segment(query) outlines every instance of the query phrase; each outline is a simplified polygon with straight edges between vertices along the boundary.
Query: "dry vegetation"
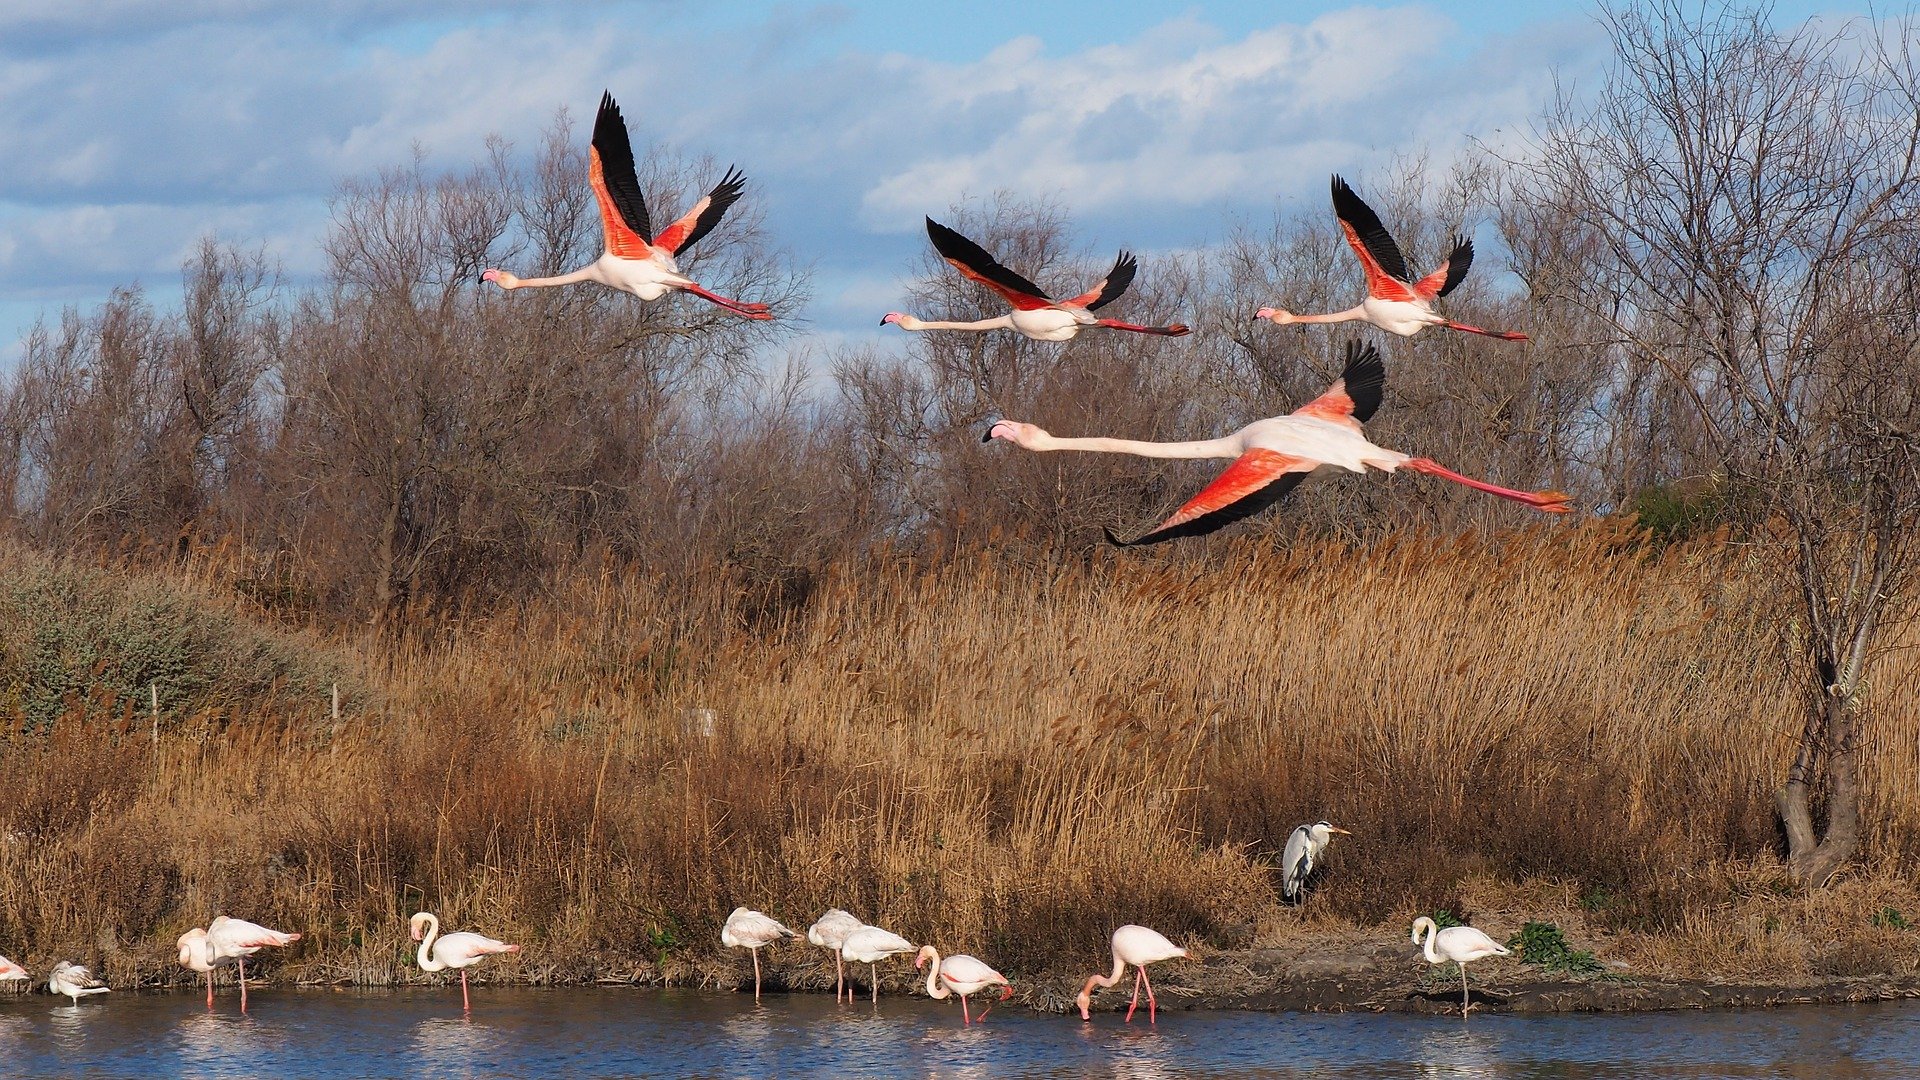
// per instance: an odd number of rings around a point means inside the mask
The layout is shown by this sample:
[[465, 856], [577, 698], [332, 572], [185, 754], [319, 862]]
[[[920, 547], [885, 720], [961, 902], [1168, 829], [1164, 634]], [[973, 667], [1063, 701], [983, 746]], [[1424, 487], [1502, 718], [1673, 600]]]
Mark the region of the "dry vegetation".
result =
[[[731, 968], [716, 943], [724, 913], [743, 902], [801, 922], [835, 904], [1027, 974], [1098, 956], [1111, 925], [1136, 919], [1200, 944], [1234, 945], [1357, 924], [1392, 936], [1413, 912], [1443, 908], [1494, 920], [1538, 902], [1643, 971], [1736, 972], [1781, 960], [1788, 975], [1826, 972], [1870, 954], [1911, 966], [1910, 934], [1872, 923], [1884, 906], [1920, 916], [1900, 866], [1920, 823], [1915, 665], [1889, 666], [1878, 711], [1867, 817], [1879, 825], [1856, 879], [1813, 903], [1787, 894], [1769, 798], [1793, 749], [1799, 700], [1781, 668], [1768, 573], [1749, 549], [1713, 536], [1657, 548], [1618, 524], [1457, 540], [1411, 536], [1369, 546], [1306, 540], [1287, 550], [1236, 544], [1205, 568], [1126, 558], [1057, 569], [980, 556], [926, 564], [891, 556], [835, 567], [784, 617], [753, 617], [717, 573], [705, 588], [619, 573], [571, 579], [541, 600], [404, 641], [369, 634], [330, 649], [284, 632], [278, 644], [355, 673], [372, 687], [333, 734], [319, 705], [295, 707], [230, 674], [164, 723], [156, 750], [141, 709], [96, 709], [39, 734], [14, 730], [1, 763], [0, 938], [38, 962], [73, 952], [101, 958], [115, 979], [170, 977], [172, 937], [222, 909], [309, 934], [288, 965], [299, 977], [383, 983], [406, 976], [405, 916], [420, 906], [530, 946], [497, 977], [700, 981]], [[1293, 824], [1323, 815], [1349, 826], [1305, 915], [1279, 908], [1270, 863]], [[208, 559], [168, 586], [137, 576], [120, 586], [145, 595], [191, 591], [244, 635], [234, 567]], [[9, 576], [61, 574], [102, 587], [115, 577], [9, 553]], [[769, 956], [796, 984], [819, 979], [818, 957], [796, 947]]]

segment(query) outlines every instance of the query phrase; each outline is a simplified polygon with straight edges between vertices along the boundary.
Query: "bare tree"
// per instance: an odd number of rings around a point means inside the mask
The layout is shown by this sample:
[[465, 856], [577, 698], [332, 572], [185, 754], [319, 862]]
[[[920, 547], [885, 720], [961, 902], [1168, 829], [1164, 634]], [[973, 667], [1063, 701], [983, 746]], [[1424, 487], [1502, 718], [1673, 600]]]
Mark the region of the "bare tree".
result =
[[1796, 755], [1776, 799], [1793, 874], [1810, 887], [1826, 883], [1859, 843], [1859, 756], [1871, 707], [1866, 692], [1891, 619], [1908, 610], [1920, 520], [1920, 305], [1920, 72], [1905, 28], [1866, 23], [1775, 32], [1768, 10], [1699, 9], [1676, 0], [1605, 10], [1615, 62], [1589, 106], [1564, 96], [1538, 129], [1532, 156], [1520, 164], [1521, 203], [1537, 227], [1567, 230], [1566, 253], [1580, 264], [1535, 283], [1608, 328], [1625, 400], [1688, 404], [1695, 430], [1647, 431], [1649, 454], [1661, 443], [1703, 456], [1753, 514], [1755, 538], [1780, 537], [1797, 576], [1794, 653], [1805, 665], [1808, 708]]

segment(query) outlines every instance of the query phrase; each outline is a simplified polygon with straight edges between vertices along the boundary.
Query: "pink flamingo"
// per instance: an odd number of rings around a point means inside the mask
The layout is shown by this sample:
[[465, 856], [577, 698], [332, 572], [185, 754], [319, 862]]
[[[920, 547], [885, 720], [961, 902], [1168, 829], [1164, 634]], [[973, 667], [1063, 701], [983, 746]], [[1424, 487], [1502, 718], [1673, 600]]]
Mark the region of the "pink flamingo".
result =
[[778, 921], [756, 910], [737, 906], [724, 923], [721, 938], [724, 947], [747, 947], [752, 954], [755, 974], [755, 998], [757, 1003], [761, 996], [761, 975], [757, 951], [766, 945], [799, 935]]
[[1473, 259], [1472, 241], [1457, 237], [1452, 252], [1442, 266], [1417, 282], [1412, 279], [1400, 250], [1375, 213], [1337, 175], [1332, 178], [1332, 200], [1345, 237], [1361, 261], [1368, 284], [1368, 296], [1359, 306], [1340, 312], [1316, 315], [1296, 315], [1283, 309], [1261, 308], [1255, 319], [1269, 319], [1277, 324], [1326, 323], [1360, 320], [1399, 336], [1412, 336], [1430, 325], [1512, 341], [1528, 341], [1524, 333], [1492, 331], [1448, 320], [1433, 311], [1433, 303], [1456, 288], [1465, 277]]
[[449, 968], [460, 969], [464, 1011], [470, 1013], [471, 1009], [466, 968], [491, 955], [518, 953], [521, 945], [505, 943], [473, 932], [456, 932], [441, 936], [437, 917], [429, 912], [418, 912], [410, 918], [411, 938], [419, 943], [416, 960], [423, 971], [436, 972]]
[[1089, 978], [1076, 1000], [1084, 1020], [1090, 1020], [1091, 994], [1096, 987], [1110, 988], [1120, 981], [1128, 964], [1134, 965], [1136, 972], [1133, 996], [1124, 1021], [1129, 1023], [1137, 1007], [1141, 988], [1145, 985], [1149, 1003], [1150, 1024], [1156, 1022], [1156, 1002], [1150, 982], [1146, 975], [1146, 966], [1163, 960], [1188, 957], [1188, 950], [1174, 945], [1161, 934], [1144, 926], [1129, 924], [1117, 928], [1112, 935], [1113, 970], [1109, 976], [1095, 974]]
[[849, 935], [863, 927], [864, 923], [844, 910], [835, 908], [828, 911], [808, 929], [806, 936], [811, 944], [832, 950], [836, 963], [836, 1004], [840, 1002], [843, 989], [848, 1003], [852, 1001], [852, 988], [845, 984], [843, 948]]
[[925, 224], [935, 249], [966, 278], [983, 284], [1005, 298], [1015, 309], [1008, 315], [970, 322], [925, 321], [904, 313], [891, 312], [882, 317], [881, 325], [894, 324], [910, 331], [945, 329], [979, 331], [1009, 327], [1034, 340], [1067, 341], [1087, 327], [1100, 327], [1161, 336], [1180, 336], [1191, 332], [1184, 324], [1152, 327], [1096, 317], [1092, 312], [1122, 296], [1137, 272], [1137, 260], [1123, 250], [1105, 279], [1093, 288], [1070, 299], [1055, 301], [1031, 281], [1002, 265], [976, 243], [928, 217]]
[[214, 1008], [214, 972], [217, 968], [230, 965], [236, 961], [238, 957], [216, 956], [208, 941], [208, 931], [204, 928], [192, 928], [177, 939], [179, 954], [178, 960], [181, 965], [206, 976], [207, 997], [206, 1002], [208, 1009]]
[[[848, 934], [841, 947], [840, 953], [846, 960], [870, 963], [870, 988], [873, 1002], [877, 1004], [877, 963], [896, 955], [914, 951], [914, 946], [903, 938], [878, 926], [866, 925]], [[852, 990], [849, 986], [848, 997], [851, 1002]]]
[[504, 289], [557, 286], [588, 280], [633, 294], [646, 301], [656, 300], [670, 291], [685, 291], [752, 320], [773, 319], [766, 304], [741, 302], [710, 291], [680, 272], [675, 258], [712, 230], [744, 190], [744, 176], [733, 169], [684, 215], [655, 236], [638, 179], [628, 132], [617, 106], [609, 93], [603, 93], [592, 138], [589, 176], [600, 210], [606, 251], [596, 261], [576, 271], [555, 277], [523, 279], [501, 269], [487, 269], [481, 278]]
[[[216, 962], [230, 958], [237, 964], [242, 1013], [247, 1009], [247, 994], [244, 961], [263, 947], [283, 947], [298, 941], [302, 935], [298, 933], [283, 933], [247, 921], [218, 916], [210, 924], [205, 935], [207, 949]], [[212, 974], [208, 971], [209, 997], [211, 1002]]]
[[30, 975], [24, 967], [11, 961], [4, 956], [0, 956], [0, 981], [17, 981], [30, 979]]
[[[968, 1007], [968, 997], [991, 985], [1000, 985], [1004, 989], [997, 1000], [1004, 1001], [1012, 995], [1013, 990], [1008, 979], [984, 963], [969, 955], [961, 954], [942, 958], [934, 946], [926, 945], [919, 950], [915, 965], [916, 969], [931, 963], [927, 975], [926, 988], [930, 998], [941, 999], [956, 995], [960, 998], [963, 1009], [963, 1025], [972, 1023]], [[992, 1007], [990, 1003], [982, 1013], [983, 1021]]]
[[1157, 543], [1181, 537], [1203, 535], [1250, 516], [1278, 501], [1310, 473], [1328, 467], [1363, 473], [1368, 468], [1391, 472], [1402, 468], [1437, 476], [1550, 513], [1569, 513], [1569, 496], [1555, 491], [1522, 492], [1466, 477], [1431, 461], [1374, 445], [1367, 439], [1362, 424], [1377, 409], [1384, 391], [1385, 372], [1378, 352], [1371, 344], [1362, 349], [1350, 342], [1344, 374], [1327, 392], [1290, 414], [1257, 421], [1228, 436], [1204, 441], [1162, 443], [1105, 438], [1057, 438], [1035, 425], [1006, 420], [996, 422], [982, 441], [1000, 438], [1033, 451], [1076, 450], [1122, 453], [1158, 458], [1234, 458], [1233, 465], [1159, 526], [1128, 542], [1107, 531], [1108, 540], [1119, 547]]

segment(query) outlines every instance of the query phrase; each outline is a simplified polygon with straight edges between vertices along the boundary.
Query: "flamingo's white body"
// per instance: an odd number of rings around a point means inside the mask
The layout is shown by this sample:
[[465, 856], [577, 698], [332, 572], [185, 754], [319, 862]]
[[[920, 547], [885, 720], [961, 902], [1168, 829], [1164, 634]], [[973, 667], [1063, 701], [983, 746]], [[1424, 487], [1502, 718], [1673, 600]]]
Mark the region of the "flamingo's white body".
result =
[[590, 180], [601, 215], [605, 253], [584, 268], [552, 278], [522, 278], [501, 269], [486, 269], [481, 278], [509, 291], [521, 288], [561, 286], [590, 280], [652, 302], [673, 291], [685, 291], [752, 320], [772, 319], [766, 304], [743, 302], [713, 293], [680, 271], [675, 258], [709, 232], [744, 191], [744, 177], [732, 170], [686, 214], [656, 234], [637, 177], [629, 136], [617, 105], [608, 92], [599, 105], [590, 151]]
[[1299, 826], [1290, 834], [1283, 856], [1283, 898], [1289, 902], [1297, 901], [1305, 882], [1321, 853], [1328, 847], [1332, 834], [1351, 835], [1347, 830], [1332, 826], [1325, 820]]
[[[276, 931], [247, 921], [217, 915], [205, 932], [206, 950], [217, 965], [230, 961], [237, 965], [240, 990], [241, 1010], [245, 1013], [247, 1006], [245, 959], [265, 947], [283, 947], [300, 940], [302, 934]], [[212, 973], [207, 968], [210, 1005], [212, 997]]]
[[928, 217], [926, 224], [931, 241], [944, 259], [964, 276], [998, 292], [1014, 309], [1004, 316], [965, 322], [923, 320], [909, 314], [891, 312], [882, 317], [881, 325], [893, 324], [910, 331], [943, 330], [981, 331], [1010, 328], [1031, 339], [1054, 342], [1069, 341], [1085, 328], [1100, 327], [1161, 336], [1180, 336], [1189, 333], [1189, 328], [1178, 323], [1163, 327], [1144, 326], [1098, 317], [1092, 312], [1122, 296], [1137, 272], [1137, 262], [1130, 253], [1122, 251], [1105, 279], [1081, 295], [1056, 301], [1029, 280], [999, 263], [978, 244]]
[[849, 1003], [851, 999], [851, 988], [845, 986], [843, 948], [846, 937], [866, 924], [846, 911], [837, 908], [829, 910], [810, 926], [806, 934], [807, 940], [813, 945], [832, 950], [836, 965], [836, 1004], [840, 1001], [844, 989]]
[[3, 956], [0, 956], [0, 981], [10, 981], [29, 980], [30, 976], [26, 969]]
[[[869, 963], [872, 1000], [877, 1003], [877, 962], [902, 954], [914, 951], [915, 946], [898, 935], [876, 926], [865, 925], [847, 935], [840, 949], [841, 955], [848, 961]], [[850, 1001], [852, 990], [849, 986], [848, 995]]]
[[757, 951], [766, 945], [788, 938], [801, 936], [780, 922], [755, 910], [738, 907], [730, 914], [723, 927], [721, 938], [723, 946], [731, 948], [744, 947], [751, 951], [754, 965], [756, 1002], [761, 999], [761, 974]]
[[88, 967], [70, 962], [63, 961], [55, 965], [49, 976], [48, 988], [51, 993], [69, 996], [75, 1006], [81, 997], [107, 993], [111, 990], [92, 974]]
[[1188, 950], [1175, 945], [1158, 932], [1140, 925], [1128, 924], [1117, 928], [1112, 935], [1113, 968], [1110, 975], [1091, 975], [1076, 1000], [1084, 1020], [1090, 1020], [1091, 995], [1096, 987], [1110, 988], [1120, 981], [1127, 965], [1133, 965], [1137, 971], [1133, 995], [1125, 1020], [1129, 1024], [1137, 1006], [1141, 989], [1145, 985], [1149, 1003], [1150, 1024], [1156, 1022], [1156, 1001], [1146, 971], [1147, 965], [1169, 959], [1188, 957]]
[[193, 971], [204, 974], [207, 988], [207, 1006], [210, 1010], [214, 1005], [214, 984], [213, 973], [219, 968], [232, 965], [238, 961], [238, 956], [216, 956], [208, 940], [207, 929], [196, 927], [181, 935], [177, 940], [179, 964]]
[[1428, 963], [1436, 965], [1451, 961], [1459, 965], [1462, 977], [1463, 1001], [1463, 1018], [1471, 1006], [1465, 964], [1485, 957], [1510, 955], [1509, 950], [1478, 929], [1468, 926], [1461, 926], [1439, 929], [1433, 919], [1422, 916], [1412, 924], [1411, 942], [1423, 946], [1423, 953]]
[[[1004, 1001], [1011, 996], [1013, 991], [1009, 980], [989, 966], [970, 955], [960, 954], [942, 958], [934, 946], [926, 945], [919, 950], [916, 960], [916, 969], [931, 963], [927, 973], [926, 989], [929, 996], [937, 1000], [958, 995], [963, 1006], [963, 1024], [971, 1024], [968, 997], [990, 986], [1000, 985], [1003, 989], [998, 1000]], [[983, 1020], [991, 1008], [991, 1002], [981, 1015]]]
[[1370, 443], [1362, 426], [1381, 402], [1386, 377], [1377, 349], [1350, 344], [1343, 376], [1322, 395], [1292, 413], [1253, 422], [1230, 435], [1208, 440], [1164, 443], [1106, 438], [1059, 438], [1034, 425], [1010, 420], [996, 421], [984, 439], [1001, 438], [1032, 451], [1076, 450], [1121, 453], [1157, 458], [1235, 458], [1220, 476], [1160, 525], [1132, 541], [1121, 541], [1109, 531], [1108, 540], [1123, 547], [1209, 533], [1273, 505], [1309, 474], [1328, 469], [1362, 472], [1371, 469], [1390, 472], [1403, 468], [1443, 478], [1551, 513], [1569, 512], [1568, 496], [1557, 492], [1521, 492], [1466, 477], [1425, 458], [1414, 457]]
[[1437, 326], [1506, 340], [1525, 341], [1526, 334], [1488, 330], [1450, 320], [1434, 312], [1434, 302], [1453, 290], [1465, 278], [1473, 258], [1472, 241], [1459, 237], [1447, 261], [1422, 279], [1412, 279], [1400, 249], [1375, 214], [1338, 175], [1332, 178], [1332, 199], [1346, 239], [1361, 262], [1368, 282], [1368, 296], [1360, 305], [1341, 312], [1300, 316], [1283, 309], [1261, 308], [1255, 318], [1268, 319], [1279, 325], [1362, 321], [1399, 336], [1411, 336], [1428, 327]]
[[437, 917], [430, 912], [418, 912], [410, 918], [411, 938], [419, 943], [416, 959], [421, 969], [430, 972], [437, 972], [451, 968], [460, 970], [464, 1011], [471, 1012], [466, 968], [492, 955], [517, 953], [522, 947], [517, 944], [508, 944], [473, 932], [455, 932], [441, 935]]

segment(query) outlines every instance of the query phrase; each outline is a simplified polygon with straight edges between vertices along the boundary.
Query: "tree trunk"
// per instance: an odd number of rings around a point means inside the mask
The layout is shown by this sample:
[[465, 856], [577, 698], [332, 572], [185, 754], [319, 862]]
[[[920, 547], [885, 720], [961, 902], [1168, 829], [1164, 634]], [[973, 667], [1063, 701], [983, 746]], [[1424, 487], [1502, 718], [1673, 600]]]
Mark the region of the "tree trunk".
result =
[[[1775, 793], [1776, 805], [1788, 838], [1788, 867], [1794, 879], [1806, 889], [1824, 886], [1856, 850], [1859, 840], [1858, 746], [1851, 696], [1830, 689], [1810, 716], [1800, 749], [1785, 785]], [[1826, 827], [1823, 837], [1816, 833], [1811, 811], [1812, 782], [1818, 766], [1823, 766], [1827, 783]]]

